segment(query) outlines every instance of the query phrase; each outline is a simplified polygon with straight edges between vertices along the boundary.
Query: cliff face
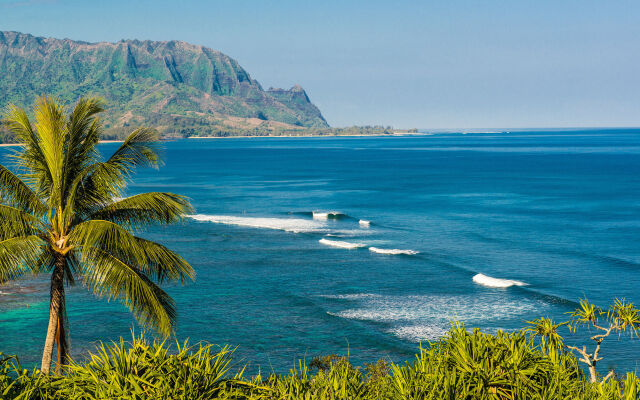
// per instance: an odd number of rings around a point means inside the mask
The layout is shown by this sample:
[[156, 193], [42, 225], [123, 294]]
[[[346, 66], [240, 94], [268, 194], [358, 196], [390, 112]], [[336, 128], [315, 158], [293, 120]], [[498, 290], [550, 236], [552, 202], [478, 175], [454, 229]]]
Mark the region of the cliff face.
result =
[[[300, 85], [296, 85], [288, 90], [271, 88], [266, 92], [271, 96], [284, 104], [297, 111], [308, 118], [307, 123], [313, 126], [328, 126], [320, 111], [316, 106], [312, 104], [304, 89]], [[322, 123], [318, 123], [318, 121], [322, 121]]]
[[112, 43], [93, 43], [45, 38], [14, 32], [0, 32], [0, 106], [13, 103], [29, 108], [38, 95], [45, 94], [56, 96], [69, 103], [84, 95], [98, 95], [107, 99], [106, 128], [117, 129], [141, 125], [157, 126], [161, 131], [193, 134], [193, 130], [215, 130], [251, 128], [328, 127], [327, 123], [301, 87], [296, 85], [290, 90], [275, 89], [266, 91], [233, 59], [217, 51], [205, 47], [177, 41], [164, 42], [129, 40]]

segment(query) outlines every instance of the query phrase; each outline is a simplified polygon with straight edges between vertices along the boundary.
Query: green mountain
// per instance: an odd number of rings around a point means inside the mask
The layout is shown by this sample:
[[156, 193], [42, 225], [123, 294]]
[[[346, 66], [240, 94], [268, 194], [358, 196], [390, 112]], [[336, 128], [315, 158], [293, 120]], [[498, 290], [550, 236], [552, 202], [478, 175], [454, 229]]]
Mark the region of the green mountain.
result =
[[195, 135], [264, 134], [276, 131], [294, 131], [306, 128], [325, 129], [328, 125], [318, 108], [311, 102], [303, 89], [297, 85], [288, 90], [274, 89], [265, 90], [233, 59], [215, 50], [179, 41], [160, 42], [154, 41], [124, 40], [116, 43], [90, 43], [65, 39], [44, 38], [16, 32], [0, 32], [0, 108], [12, 103], [30, 108], [37, 96], [44, 94], [56, 96], [69, 103], [84, 95], [99, 95], [107, 101], [107, 110], [104, 116], [106, 132], [109, 136], [117, 136], [139, 125], [154, 126], [166, 135], [191, 136]]

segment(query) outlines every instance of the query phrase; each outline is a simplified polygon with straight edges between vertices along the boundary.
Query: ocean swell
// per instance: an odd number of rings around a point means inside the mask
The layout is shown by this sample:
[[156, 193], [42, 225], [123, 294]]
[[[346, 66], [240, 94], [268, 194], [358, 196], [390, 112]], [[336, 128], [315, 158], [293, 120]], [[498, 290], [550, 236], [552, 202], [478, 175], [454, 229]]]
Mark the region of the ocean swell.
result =
[[240, 226], [256, 228], [271, 229], [280, 230], [297, 233], [306, 232], [326, 232], [326, 226], [322, 223], [317, 221], [295, 218], [278, 218], [256, 217], [245, 217], [221, 215], [216, 215], [196, 214], [189, 217], [197, 221]]

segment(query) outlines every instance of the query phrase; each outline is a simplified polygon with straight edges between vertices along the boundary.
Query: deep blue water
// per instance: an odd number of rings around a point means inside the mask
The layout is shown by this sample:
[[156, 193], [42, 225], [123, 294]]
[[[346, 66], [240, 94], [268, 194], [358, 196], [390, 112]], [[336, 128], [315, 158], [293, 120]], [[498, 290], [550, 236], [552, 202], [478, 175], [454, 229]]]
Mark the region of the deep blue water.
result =
[[[139, 172], [130, 188], [131, 194], [144, 191], [170, 191], [188, 195], [197, 209], [197, 219], [169, 228], [155, 228], [143, 234], [178, 251], [196, 268], [196, 282], [168, 289], [177, 301], [179, 315], [177, 338], [238, 346], [237, 357], [265, 370], [287, 371], [300, 358], [347, 351], [356, 364], [383, 357], [398, 361], [413, 358], [421, 340], [436, 340], [446, 331], [452, 318], [487, 331], [521, 328], [525, 321], [546, 315], [562, 321], [583, 295], [605, 307], [616, 295], [640, 304], [640, 130], [591, 130], [587, 131], [444, 134], [411, 137], [194, 139], [165, 143], [165, 168]], [[0, 288], [0, 351], [19, 354], [26, 365], [39, 361], [48, 318], [47, 285], [41, 278]], [[68, 297], [72, 347], [76, 356], [92, 348], [94, 341], [128, 337], [134, 320], [121, 304], [94, 299], [79, 286]], [[605, 341], [603, 368], [636, 369], [640, 346], [627, 338]], [[472, 280], [478, 274], [525, 283], [504, 288], [487, 287]], [[362, 245], [351, 250], [320, 243], [320, 239]], [[369, 248], [411, 250], [419, 254], [379, 254]], [[105, 143], [101, 148], [107, 154], [118, 145]], [[340, 213], [321, 220], [319, 212]], [[370, 221], [369, 227], [360, 225], [360, 220]]]

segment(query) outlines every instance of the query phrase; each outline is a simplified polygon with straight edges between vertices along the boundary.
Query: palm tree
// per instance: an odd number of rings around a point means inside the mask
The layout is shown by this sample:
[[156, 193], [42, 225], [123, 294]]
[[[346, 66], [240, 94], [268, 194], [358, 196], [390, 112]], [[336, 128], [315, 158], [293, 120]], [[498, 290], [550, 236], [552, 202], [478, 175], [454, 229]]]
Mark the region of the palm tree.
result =
[[167, 337], [172, 332], [176, 317], [175, 301], [157, 285], [168, 281], [183, 282], [194, 277], [194, 271], [183, 258], [159, 244], [134, 235], [145, 227], [154, 224], [168, 224], [180, 221], [193, 209], [185, 197], [171, 193], [151, 192], [124, 198], [124, 190], [136, 167], [159, 167], [160, 161], [157, 151], [157, 135], [154, 130], [142, 128], [132, 132], [111, 157], [104, 162], [96, 148], [101, 130], [101, 123], [97, 115], [104, 110], [101, 101], [95, 98], [81, 98], [67, 117], [65, 107], [52, 98], [41, 97], [34, 107], [35, 122], [33, 126], [24, 110], [12, 105], [8, 107], [5, 122], [20, 144], [12, 156], [14, 172], [0, 164], [0, 283], [29, 274], [50, 273], [50, 314], [41, 367], [42, 373], [49, 374], [54, 344], [57, 349], [57, 371], [69, 361], [68, 324], [66, 314], [65, 289], [79, 281], [96, 296], [119, 299], [130, 309], [141, 324], [151, 327]]

